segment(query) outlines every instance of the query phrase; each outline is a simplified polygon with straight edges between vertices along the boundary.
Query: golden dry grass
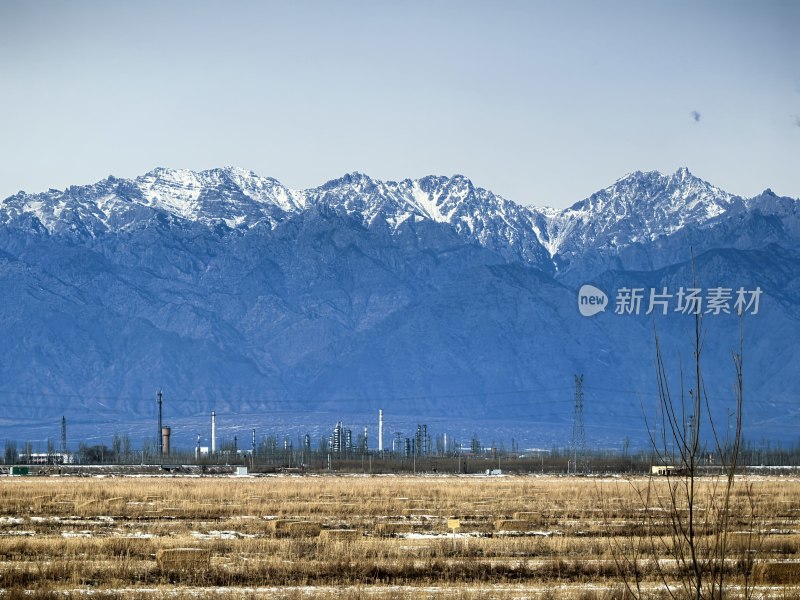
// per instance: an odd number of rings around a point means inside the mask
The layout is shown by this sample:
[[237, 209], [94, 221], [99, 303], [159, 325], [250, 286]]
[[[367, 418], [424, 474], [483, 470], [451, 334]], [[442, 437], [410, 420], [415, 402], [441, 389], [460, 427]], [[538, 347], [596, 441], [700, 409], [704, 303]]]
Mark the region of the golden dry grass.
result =
[[[5, 588], [4, 600], [29, 589], [28, 598], [56, 593], [76, 597], [90, 589], [101, 598], [151, 598], [169, 593], [176, 597], [211, 595], [218, 597], [391, 597], [526, 598], [531, 597], [624, 598], [611, 548], [634, 547], [658, 530], [658, 518], [648, 520], [634, 492], [643, 480], [538, 477], [282, 476], [249, 478], [132, 477], [128, 478], [3, 478], [0, 482], [0, 587]], [[800, 480], [753, 478], [749, 495], [744, 485], [734, 488], [734, 505], [743, 513], [751, 498], [758, 506], [755, 580], [761, 597], [800, 598]], [[746, 553], [749, 536], [742, 530], [731, 536], [732, 558]], [[645, 572], [645, 581], [658, 598], [659, 582], [654, 572]], [[457, 517], [460, 531], [454, 536], [447, 521]]]

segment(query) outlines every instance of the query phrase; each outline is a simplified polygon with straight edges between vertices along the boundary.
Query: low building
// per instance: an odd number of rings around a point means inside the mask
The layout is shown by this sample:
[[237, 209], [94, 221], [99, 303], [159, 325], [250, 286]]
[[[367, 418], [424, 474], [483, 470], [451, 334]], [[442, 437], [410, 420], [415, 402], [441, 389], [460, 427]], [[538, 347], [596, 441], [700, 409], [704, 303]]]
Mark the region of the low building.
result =
[[73, 464], [74, 460], [73, 455], [69, 453], [55, 452], [49, 453], [23, 453], [19, 455], [19, 463], [31, 465], [50, 465]]
[[683, 474], [684, 469], [670, 465], [652, 465], [651, 468], [651, 475], [667, 476], [678, 475]]

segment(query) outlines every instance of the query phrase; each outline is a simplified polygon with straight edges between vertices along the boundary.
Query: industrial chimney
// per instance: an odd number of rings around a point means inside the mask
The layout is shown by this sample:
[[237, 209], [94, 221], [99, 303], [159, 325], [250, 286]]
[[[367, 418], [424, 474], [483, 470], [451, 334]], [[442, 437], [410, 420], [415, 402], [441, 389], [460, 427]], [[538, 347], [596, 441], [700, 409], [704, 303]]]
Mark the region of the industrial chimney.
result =
[[216, 450], [216, 415], [215, 411], [212, 411], [211, 416], [211, 454], [215, 456]]
[[163, 442], [163, 438], [162, 405], [163, 399], [163, 395], [161, 389], [157, 390], [158, 414], [158, 432], [159, 452], [159, 456], [164, 454]]
[[381, 452], [383, 451], [383, 413], [382, 409], [379, 409], [379, 417], [378, 440], [378, 451]]

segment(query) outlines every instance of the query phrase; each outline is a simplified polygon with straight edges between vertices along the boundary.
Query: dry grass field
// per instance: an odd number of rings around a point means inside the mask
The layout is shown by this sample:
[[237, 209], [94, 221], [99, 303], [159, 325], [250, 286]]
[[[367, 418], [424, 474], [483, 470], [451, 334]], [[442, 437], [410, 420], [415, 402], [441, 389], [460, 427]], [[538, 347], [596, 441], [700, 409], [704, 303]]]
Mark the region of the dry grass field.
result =
[[[313, 476], [251, 477], [7, 477], [0, 479], [0, 584], [4, 599], [89, 597], [99, 599], [226, 598], [626, 598], [617, 563], [646, 539], [669, 531], [668, 520], [648, 517], [636, 492], [647, 479], [539, 477]], [[729, 597], [739, 596], [737, 574], [747, 558], [751, 560], [755, 598], [800, 598], [800, 479], [753, 477], [733, 488], [734, 517], [730, 545]], [[652, 598], [668, 597], [664, 583], [646, 559], [639, 561], [644, 592]], [[756, 506], [755, 523], [744, 519], [737, 525], [736, 509]]]

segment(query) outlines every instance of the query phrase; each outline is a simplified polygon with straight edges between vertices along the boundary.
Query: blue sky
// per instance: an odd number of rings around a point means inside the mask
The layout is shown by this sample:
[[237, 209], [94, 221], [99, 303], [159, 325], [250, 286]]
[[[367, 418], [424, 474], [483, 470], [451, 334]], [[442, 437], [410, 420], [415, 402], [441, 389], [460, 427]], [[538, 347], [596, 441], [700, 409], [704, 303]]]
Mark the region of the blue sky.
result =
[[382, 180], [461, 172], [478, 184], [523, 204], [566, 206], [634, 170], [673, 171], [682, 165], [729, 192], [750, 196], [768, 187], [783, 195], [800, 195], [800, 2], [641, 2], [304, 1], [280, 2], [38, 2], [0, 1], [0, 196], [92, 182], [107, 176], [132, 177], [158, 166], [195, 169], [237, 164], [296, 188], [311, 187], [355, 169]]

